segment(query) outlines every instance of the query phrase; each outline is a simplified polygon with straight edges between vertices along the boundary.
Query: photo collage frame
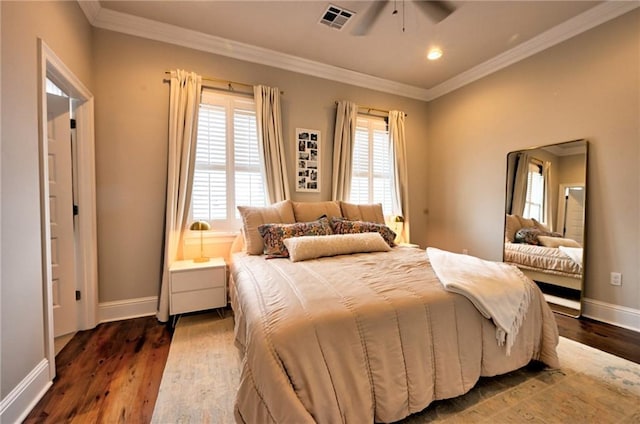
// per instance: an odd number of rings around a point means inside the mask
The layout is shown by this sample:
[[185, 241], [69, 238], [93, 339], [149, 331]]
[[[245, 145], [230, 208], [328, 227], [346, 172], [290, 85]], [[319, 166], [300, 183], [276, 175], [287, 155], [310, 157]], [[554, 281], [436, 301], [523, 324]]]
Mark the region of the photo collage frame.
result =
[[296, 140], [297, 144], [296, 153], [296, 192], [320, 192], [320, 131], [316, 130], [302, 129], [296, 128]]

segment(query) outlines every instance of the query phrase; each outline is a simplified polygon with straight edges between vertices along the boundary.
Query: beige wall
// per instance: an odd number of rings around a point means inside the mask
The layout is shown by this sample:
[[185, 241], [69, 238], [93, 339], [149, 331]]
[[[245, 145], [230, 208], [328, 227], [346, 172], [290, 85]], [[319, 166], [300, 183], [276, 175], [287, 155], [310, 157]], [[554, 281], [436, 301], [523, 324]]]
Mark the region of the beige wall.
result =
[[38, 62], [37, 37], [42, 38], [49, 46], [87, 87], [91, 88], [91, 47], [92, 31], [84, 15], [76, 2], [2, 2], [1, 24], [2, 48], [2, 150], [1, 160], [2, 202], [2, 298], [1, 319], [2, 345], [0, 355], [2, 365], [0, 394], [3, 399], [44, 357], [43, 305], [41, 261], [38, 129]]
[[[278, 87], [285, 92], [282, 101], [283, 128], [290, 185], [293, 199], [303, 201], [329, 200], [331, 196], [331, 161], [336, 99], [348, 99], [364, 105], [387, 109], [398, 109], [407, 112], [406, 130], [411, 200], [410, 210], [412, 241], [422, 244], [426, 243], [426, 220], [422, 212], [426, 205], [426, 136], [426, 103], [273, 68], [99, 29], [94, 29], [94, 70], [96, 105], [96, 152], [100, 298], [101, 302], [157, 295], [160, 279], [166, 169], [169, 85], [163, 81], [165, 70], [180, 68], [197, 72], [204, 76]], [[322, 139], [322, 170], [321, 193], [296, 193], [294, 185], [294, 132], [297, 127], [321, 130]]]
[[[586, 274], [586, 297], [596, 300], [637, 309], [640, 305], [640, 174], [638, 170], [640, 161], [640, 11], [636, 10], [591, 30], [434, 101], [428, 106], [428, 196], [429, 212], [427, 244], [457, 251], [468, 248], [469, 252], [489, 259], [500, 260], [502, 249], [506, 156], [509, 151], [582, 138], [589, 139], [588, 199], [587, 222], [588, 239]], [[610, 271], [623, 272], [623, 285], [617, 288], [608, 284]]]

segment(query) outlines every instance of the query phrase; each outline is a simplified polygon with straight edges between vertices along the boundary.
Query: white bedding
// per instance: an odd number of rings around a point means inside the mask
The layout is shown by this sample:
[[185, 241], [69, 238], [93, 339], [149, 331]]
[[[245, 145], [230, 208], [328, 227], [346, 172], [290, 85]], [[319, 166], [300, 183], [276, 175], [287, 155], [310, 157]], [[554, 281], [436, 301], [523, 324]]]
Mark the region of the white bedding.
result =
[[236, 421], [250, 423], [363, 423], [396, 421], [425, 408], [434, 400], [454, 397], [465, 393], [475, 385], [479, 377], [505, 373], [523, 366], [533, 359], [538, 359], [553, 367], [559, 366], [555, 349], [559, 337], [554, 318], [538, 289], [533, 287], [531, 303], [510, 354], [496, 342], [496, 327], [464, 297], [444, 290], [429, 264], [423, 249], [395, 248], [389, 252], [346, 255], [294, 263], [287, 259], [266, 260], [261, 256], [233, 255], [231, 297], [236, 319], [236, 337], [244, 352], [240, 386], [236, 402]]

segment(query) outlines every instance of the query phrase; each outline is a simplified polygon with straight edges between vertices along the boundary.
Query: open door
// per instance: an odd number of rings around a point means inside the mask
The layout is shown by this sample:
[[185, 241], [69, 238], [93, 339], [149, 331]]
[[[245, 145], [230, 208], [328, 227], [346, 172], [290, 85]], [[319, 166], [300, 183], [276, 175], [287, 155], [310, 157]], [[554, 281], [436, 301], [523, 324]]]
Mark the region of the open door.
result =
[[53, 310], [54, 338], [77, 331], [78, 325], [75, 293], [76, 287], [76, 276], [74, 222], [72, 171], [73, 162], [72, 157], [70, 119], [70, 98], [47, 93], [48, 158], [49, 184], [50, 231], [52, 287], [51, 287]]

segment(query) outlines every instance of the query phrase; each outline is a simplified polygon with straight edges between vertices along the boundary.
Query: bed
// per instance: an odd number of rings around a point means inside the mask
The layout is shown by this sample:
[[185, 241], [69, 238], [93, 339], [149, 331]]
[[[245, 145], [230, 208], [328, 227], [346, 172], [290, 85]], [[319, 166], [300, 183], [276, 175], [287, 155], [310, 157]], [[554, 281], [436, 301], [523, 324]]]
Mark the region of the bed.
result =
[[[264, 255], [237, 252], [232, 254], [230, 296], [234, 312], [236, 340], [243, 354], [241, 378], [236, 400], [236, 421], [247, 423], [338, 423], [394, 422], [424, 409], [434, 400], [456, 397], [469, 391], [481, 376], [493, 376], [517, 369], [535, 359], [553, 367], [559, 366], [555, 349], [559, 339], [555, 319], [534, 283], [532, 299], [509, 356], [496, 339], [496, 328], [491, 321], [483, 317], [467, 298], [445, 290], [432, 269], [424, 250], [408, 247], [394, 247], [384, 251], [333, 256], [294, 262], [288, 258], [265, 259]], [[263, 220], [274, 219], [275, 215], [261, 213]]]
[[551, 232], [534, 219], [525, 219], [516, 215], [507, 215], [505, 228], [504, 261], [517, 266], [528, 276], [535, 281], [548, 283], [576, 290], [581, 290], [583, 273], [583, 248], [575, 240], [563, 238], [559, 234]]

